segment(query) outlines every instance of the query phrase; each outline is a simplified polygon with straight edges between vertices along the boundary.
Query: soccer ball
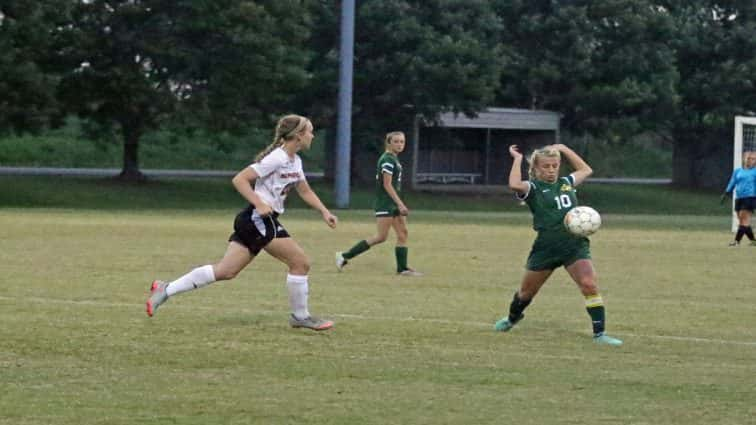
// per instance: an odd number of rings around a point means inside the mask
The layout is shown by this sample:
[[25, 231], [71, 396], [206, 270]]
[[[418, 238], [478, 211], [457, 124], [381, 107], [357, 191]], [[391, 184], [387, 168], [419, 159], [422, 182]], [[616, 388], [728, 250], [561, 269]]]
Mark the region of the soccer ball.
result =
[[600, 227], [602, 222], [601, 217], [595, 209], [587, 206], [578, 206], [568, 211], [564, 219], [564, 225], [569, 232], [577, 236], [586, 237], [595, 233]]

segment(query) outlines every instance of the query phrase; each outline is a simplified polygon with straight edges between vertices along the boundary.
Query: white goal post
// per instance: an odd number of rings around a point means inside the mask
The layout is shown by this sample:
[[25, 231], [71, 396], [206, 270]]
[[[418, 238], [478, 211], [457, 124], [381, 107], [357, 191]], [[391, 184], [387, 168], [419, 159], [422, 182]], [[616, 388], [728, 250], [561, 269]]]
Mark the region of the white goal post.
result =
[[[756, 117], [735, 116], [734, 135], [733, 171], [743, 166], [743, 156], [744, 152], [752, 151], [756, 151]], [[733, 193], [733, 208], [732, 231], [736, 232], [738, 225], [737, 215], [734, 211], [734, 205], [735, 193]]]

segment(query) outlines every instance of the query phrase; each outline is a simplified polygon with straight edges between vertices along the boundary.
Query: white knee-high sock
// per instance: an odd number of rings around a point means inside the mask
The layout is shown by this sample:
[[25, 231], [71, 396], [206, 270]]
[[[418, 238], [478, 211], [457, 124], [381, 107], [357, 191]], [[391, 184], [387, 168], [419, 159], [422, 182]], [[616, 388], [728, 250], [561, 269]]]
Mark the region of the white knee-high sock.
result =
[[298, 319], [303, 319], [310, 316], [308, 309], [308, 275], [295, 275], [287, 274], [287, 286], [288, 290], [290, 307], [293, 315]]
[[216, 280], [212, 265], [205, 265], [194, 269], [174, 281], [170, 282], [166, 288], [166, 292], [169, 297], [179, 293], [201, 288], [208, 285]]

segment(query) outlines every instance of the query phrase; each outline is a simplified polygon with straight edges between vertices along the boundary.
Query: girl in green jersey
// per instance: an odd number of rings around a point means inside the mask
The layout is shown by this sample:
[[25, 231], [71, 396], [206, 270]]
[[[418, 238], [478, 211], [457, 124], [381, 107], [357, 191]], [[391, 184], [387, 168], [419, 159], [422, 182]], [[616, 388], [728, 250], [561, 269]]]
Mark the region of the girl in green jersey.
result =
[[[564, 215], [578, 203], [574, 187], [580, 184], [592, 173], [592, 169], [580, 156], [563, 144], [556, 144], [534, 151], [530, 159], [529, 180], [522, 180], [521, 169], [523, 156], [518, 150], [516, 145], [511, 145], [509, 149], [513, 162], [509, 177], [509, 187], [519, 199], [525, 201], [533, 215], [533, 221], [537, 236], [530, 253], [520, 288], [514, 295], [508, 315], [495, 323], [495, 331], [507, 332], [524, 317], [523, 312], [556, 268], [563, 266], [577, 285], [585, 299], [585, 304], [592, 321], [595, 343], [617, 346], [622, 344], [621, 340], [605, 335], [605, 311], [603, 301], [598, 291], [596, 274], [592, 264], [588, 238], [572, 236], [563, 226]], [[565, 177], [559, 177], [561, 155], [566, 158], [575, 171]]]
[[404, 150], [406, 141], [404, 133], [396, 131], [386, 134], [384, 145], [385, 150], [378, 160], [376, 175], [376, 195], [374, 207], [377, 224], [377, 233], [373, 237], [360, 241], [347, 251], [336, 253], [336, 267], [340, 272], [349, 261], [372, 247], [385, 241], [391, 228], [393, 228], [397, 238], [395, 253], [397, 268], [397, 274], [401, 276], [421, 276], [423, 274], [407, 266], [408, 251], [407, 244], [408, 234], [406, 218], [409, 214], [409, 210], [400, 197], [402, 173], [402, 166], [397, 156]]

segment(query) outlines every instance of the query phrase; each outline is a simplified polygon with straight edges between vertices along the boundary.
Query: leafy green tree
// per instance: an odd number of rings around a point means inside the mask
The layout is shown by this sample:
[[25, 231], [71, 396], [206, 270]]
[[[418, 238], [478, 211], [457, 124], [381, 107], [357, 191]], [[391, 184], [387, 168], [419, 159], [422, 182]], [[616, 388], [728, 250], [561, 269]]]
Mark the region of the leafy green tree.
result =
[[371, 0], [358, 2], [355, 42], [355, 70], [354, 91], [356, 128], [383, 133], [389, 128], [407, 128], [417, 113], [434, 120], [440, 112], [448, 111], [474, 113], [484, 107], [489, 106], [498, 83], [502, 65], [500, 52], [496, 38], [501, 29], [501, 22], [486, 1], [440, 0]]
[[678, 88], [681, 99], [680, 107], [671, 121], [670, 132], [674, 147], [674, 161], [673, 168], [674, 180], [678, 185], [696, 187], [718, 187], [724, 184], [731, 170], [733, 119], [735, 115], [756, 115], [756, 4], [751, 0], [715, 1], [711, 0], [673, 0], [657, 2], [676, 19], [678, 32], [673, 42], [680, 79]]
[[[498, 83], [502, 65], [497, 39], [502, 24], [487, 1], [443, 0], [364, 0], [357, 2], [355, 33], [353, 100], [353, 167], [356, 172], [371, 168], [365, 161], [374, 162], [374, 155], [383, 135], [390, 130], [410, 130], [415, 116], [419, 114], [430, 120], [436, 119], [440, 112], [450, 111], [472, 114], [484, 107], [489, 106]], [[322, 97], [330, 92], [335, 106], [338, 76], [338, 15], [325, 10], [320, 14], [329, 27], [320, 27], [314, 34], [316, 44], [320, 45], [319, 78], [326, 84], [318, 89]], [[336, 2], [323, 2], [322, 5], [333, 11]], [[325, 118], [331, 110], [322, 107], [318, 112]], [[364, 179], [369, 176], [356, 174]]]
[[50, 68], [47, 58], [51, 46], [52, 34], [56, 28], [56, 23], [60, 16], [65, 16], [66, 4], [49, 0], [33, 2], [22, 0], [4, 0], [0, 6], [0, 131], [39, 131], [57, 123], [60, 116], [54, 93], [58, 78]]
[[308, 43], [314, 22], [312, 16], [315, 2], [311, 0], [280, 0], [250, 1], [224, 0], [213, 2], [183, 1], [183, 11], [173, 13], [184, 17], [175, 24], [174, 35], [177, 44], [184, 43], [192, 54], [187, 67], [181, 71], [181, 78], [191, 86], [191, 92], [181, 104], [182, 111], [212, 131], [238, 131], [253, 127], [268, 127], [284, 112], [306, 113], [301, 102], [305, 97], [299, 92], [306, 92], [314, 78], [309, 66], [315, 54]]
[[138, 148], [140, 139], [146, 131], [156, 126], [162, 115], [171, 111], [177, 99], [176, 88], [172, 86], [174, 70], [169, 70], [164, 63], [173, 60], [178, 51], [172, 51], [165, 43], [172, 39], [169, 30], [171, 23], [167, 16], [152, 9], [146, 2], [125, 1], [106, 1], [80, 2], [74, 10], [69, 23], [59, 37], [60, 47], [58, 52], [62, 69], [66, 73], [60, 87], [59, 97], [70, 110], [105, 127], [117, 126], [124, 140], [122, 179], [143, 179], [138, 164]]
[[220, 130], [232, 128], [254, 120], [269, 120], [271, 113], [286, 106], [287, 94], [303, 85], [309, 77], [303, 65], [307, 60], [306, 50], [301, 46], [309, 27], [308, 12], [301, 1], [287, 0], [252, 1], [219, 0], [210, 2], [159, 0], [94, 0], [77, 3], [70, 20], [59, 35], [58, 59], [65, 73], [59, 92], [60, 100], [80, 115], [104, 126], [116, 126], [123, 135], [124, 149], [122, 179], [142, 179], [138, 159], [138, 148], [141, 137], [173, 116], [179, 110]]
[[574, 133], [589, 132], [611, 138], [632, 135], [644, 130], [661, 128], [678, 102], [675, 89], [677, 78], [673, 51], [668, 42], [674, 34], [674, 25], [668, 15], [645, 0], [593, 0], [549, 1], [504, 0], [495, 2], [497, 14], [505, 20], [501, 37], [506, 63], [496, 103], [526, 108], [556, 110], [564, 115], [563, 126]]

